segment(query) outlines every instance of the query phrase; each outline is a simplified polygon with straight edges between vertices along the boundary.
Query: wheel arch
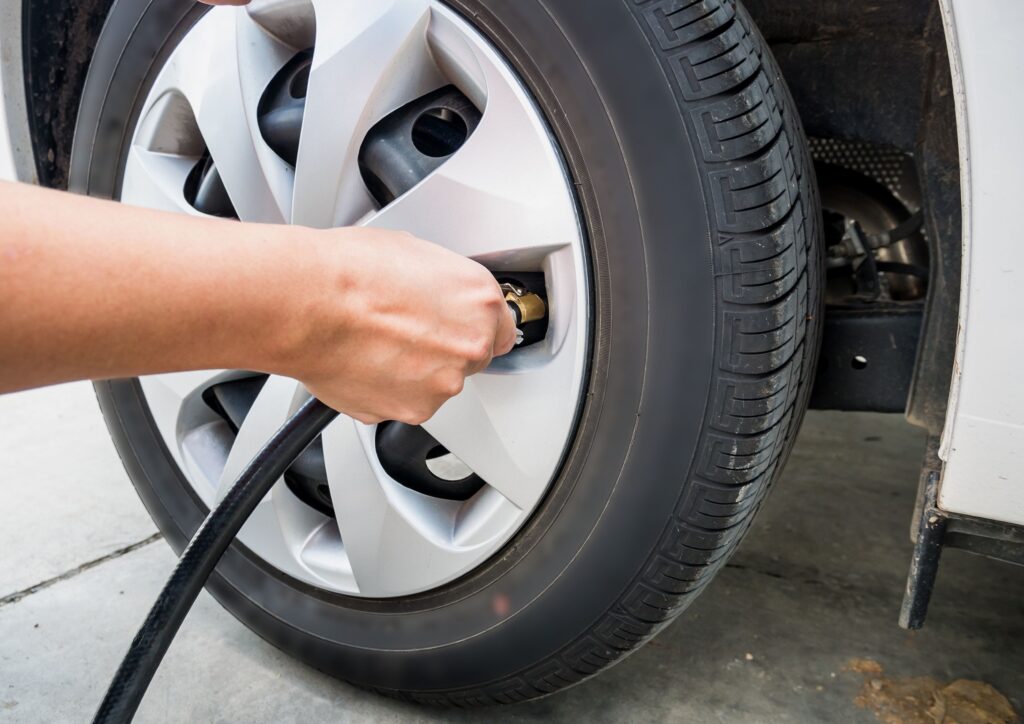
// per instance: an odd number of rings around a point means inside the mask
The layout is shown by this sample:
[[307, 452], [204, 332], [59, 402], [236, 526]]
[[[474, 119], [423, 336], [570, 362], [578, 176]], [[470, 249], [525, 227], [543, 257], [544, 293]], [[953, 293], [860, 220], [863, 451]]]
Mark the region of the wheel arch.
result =
[[19, 180], [62, 189], [67, 187], [68, 171], [79, 101], [94, 47], [107, 15], [116, 0], [0, 0], [0, 44], [12, 50], [4, 56], [5, 102]]

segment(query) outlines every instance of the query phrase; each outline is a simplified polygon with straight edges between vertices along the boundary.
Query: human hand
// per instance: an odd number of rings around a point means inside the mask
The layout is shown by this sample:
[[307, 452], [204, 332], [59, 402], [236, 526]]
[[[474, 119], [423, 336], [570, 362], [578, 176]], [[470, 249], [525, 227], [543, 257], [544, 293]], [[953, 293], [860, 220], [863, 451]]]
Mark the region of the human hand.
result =
[[368, 424], [392, 419], [417, 425], [430, 418], [446, 400], [462, 391], [465, 378], [485, 368], [493, 357], [510, 352], [516, 341], [515, 325], [495, 278], [484, 267], [446, 249], [401, 232], [361, 228], [322, 231], [301, 230], [316, 237], [318, 269], [311, 284], [302, 284], [307, 293], [299, 295], [304, 332], [281, 373], [301, 380], [310, 392], [332, 407]]

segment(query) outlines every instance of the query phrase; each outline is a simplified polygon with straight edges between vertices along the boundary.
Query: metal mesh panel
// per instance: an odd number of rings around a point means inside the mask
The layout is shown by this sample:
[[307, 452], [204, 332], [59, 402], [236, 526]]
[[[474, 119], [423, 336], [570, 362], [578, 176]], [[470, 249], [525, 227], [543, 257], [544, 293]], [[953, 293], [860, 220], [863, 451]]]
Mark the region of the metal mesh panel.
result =
[[813, 160], [835, 165], [866, 175], [885, 187], [912, 210], [916, 210], [920, 205], [919, 191], [913, 157], [895, 148], [854, 141], [832, 138], [810, 138], [810, 149]]

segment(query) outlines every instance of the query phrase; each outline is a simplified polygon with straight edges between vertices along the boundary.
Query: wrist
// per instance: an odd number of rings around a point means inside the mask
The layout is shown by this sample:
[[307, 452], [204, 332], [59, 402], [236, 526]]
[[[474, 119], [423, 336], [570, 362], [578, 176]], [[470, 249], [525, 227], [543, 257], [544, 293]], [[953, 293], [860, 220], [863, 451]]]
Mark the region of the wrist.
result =
[[338, 241], [320, 230], [295, 226], [275, 226], [267, 256], [271, 261], [269, 272], [270, 278], [259, 303], [263, 310], [263, 323], [258, 333], [264, 338], [260, 362], [265, 372], [300, 378], [309, 371], [317, 348], [323, 346], [323, 339], [335, 333], [336, 315], [331, 308], [338, 304], [339, 285], [346, 283], [342, 277], [350, 271], [335, 261]]
[[263, 287], [259, 302], [262, 320], [260, 332], [264, 343], [259, 345], [261, 359], [257, 360], [266, 372], [294, 376], [297, 363], [313, 332], [310, 305], [310, 290], [317, 286], [319, 246], [311, 239], [316, 232], [300, 227], [283, 226], [274, 227], [265, 258], [269, 263], [266, 272], [269, 278]]

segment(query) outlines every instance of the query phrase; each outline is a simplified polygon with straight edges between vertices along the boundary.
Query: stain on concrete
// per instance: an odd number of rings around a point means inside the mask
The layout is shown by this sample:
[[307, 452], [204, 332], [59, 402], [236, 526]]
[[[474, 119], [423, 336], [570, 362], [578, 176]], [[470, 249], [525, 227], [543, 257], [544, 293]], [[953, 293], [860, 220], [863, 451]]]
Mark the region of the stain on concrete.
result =
[[946, 684], [932, 677], [885, 677], [882, 665], [873, 659], [857, 658], [849, 661], [843, 670], [863, 675], [864, 682], [854, 702], [858, 707], [872, 712], [878, 721], [888, 724], [1016, 724], [1020, 718], [1007, 698], [989, 683], [975, 680], [958, 679]]
[[872, 659], [860, 658], [849, 659], [843, 670], [863, 674], [881, 674], [883, 669], [880, 663]]

